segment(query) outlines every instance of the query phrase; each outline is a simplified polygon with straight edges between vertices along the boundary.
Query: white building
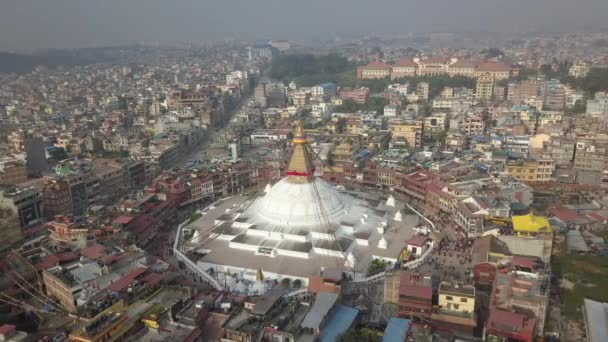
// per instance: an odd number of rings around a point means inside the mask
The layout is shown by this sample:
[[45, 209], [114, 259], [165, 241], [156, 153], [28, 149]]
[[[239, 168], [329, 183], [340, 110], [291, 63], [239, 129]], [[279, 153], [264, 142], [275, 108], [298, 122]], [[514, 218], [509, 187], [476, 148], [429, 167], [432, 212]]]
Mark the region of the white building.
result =
[[390, 105], [389, 106], [385, 106], [384, 109], [383, 113], [385, 117], [396, 117], [400, 115], [400, 111], [399, 107]]
[[593, 100], [587, 100], [586, 115], [594, 117], [606, 117], [608, 114], [608, 93], [604, 92], [596, 92]]
[[245, 83], [248, 79], [248, 75], [247, 71], [236, 70], [226, 75], [226, 84], [229, 85], [239, 85]]
[[311, 93], [312, 97], [315, 101], [324, 102], [329, 101], [332, 97], [336, 97], [337, 91], [337, 86], [333, 83], [327, 82], [311, 88]]
[[331, 110], [332, 106], [328, 103], [322, 102], [323, 103], [314, 104], [312, 107], [312, 113], [311, 111], [312, 116], [320, 118], [325, 118], [331, 116]]

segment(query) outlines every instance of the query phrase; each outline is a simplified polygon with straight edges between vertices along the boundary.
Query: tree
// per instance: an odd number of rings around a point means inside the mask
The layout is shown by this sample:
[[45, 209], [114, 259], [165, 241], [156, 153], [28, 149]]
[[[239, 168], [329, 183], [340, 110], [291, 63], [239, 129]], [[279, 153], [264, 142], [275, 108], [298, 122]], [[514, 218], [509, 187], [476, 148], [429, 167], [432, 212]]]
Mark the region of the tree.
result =
[[289, 278], [283, 278], [281, 281], [281, 285], [284, 287], [289, 287], [291, 283], [291, 279]]
[[377, 342], [381, 341], [380, 336], [375, 331], [370, 329], [363, 328], [361, 329], [352, 329], [348, 331], [342, 335], [338, 337], [337, 342]]
[[384, 108], [384, 107], [388, 105], [390, 101], [388, 99], [381, 97], [372, 97], [366, 102], [365, 106], [365, 110], [370, 111], [374, 111], [378, 114], [382, 113]]
[[51, 158], [57, 161], [60, 161], [66, 159], [68, 156], [64, 148], [60, 147], [57, 147], [50, 150], [49, 149], [49, 154]]
[[379, 273], [385, 271], [387, 266], [388, 266], [388, 262], [385, 261], [380, 259], [373, 259], [368, 270], [368, 275], [371, 275]]
[[577, 114], [581, 114], [586, 112], [586, 101], [582, 99], [580, 99], [576, 101], [572, 109], [571, 110], [572, 113]]
[[300, 283], [302, 283], [300, 279], [295, 279], [293, 283], [293, 287], [296, 288], [300, 288], [302, 284]]
[[343, 99], [342, 104], [334, 108], [334, 112], [345, 113], [349, 113], [356, 112], [362, 109], [363, 107], [352, 99]]
[[495, 47], [487, 49], [482, 50], [482, 52], [481, 53], [485, 55], [486, 58], [493, 58], [500, 57], [504, 56], [504, 52], [498, 48], [493, 48]]

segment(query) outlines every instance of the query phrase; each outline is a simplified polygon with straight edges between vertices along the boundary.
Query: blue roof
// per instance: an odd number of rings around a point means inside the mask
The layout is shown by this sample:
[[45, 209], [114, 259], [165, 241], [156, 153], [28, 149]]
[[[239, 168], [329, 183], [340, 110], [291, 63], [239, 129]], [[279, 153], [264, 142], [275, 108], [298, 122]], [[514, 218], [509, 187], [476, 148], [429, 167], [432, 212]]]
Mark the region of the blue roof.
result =
[[325, 82], [327, 83], [323, 83], [318, 86], [325, 88], [332, 87], [336, 87], [336, 85], [335, 84], [330, 82]]
[[384, 332], [383, 342], [395, 342], [404, 341], [410, 326], [411, 320], [399, 318], [391, 318], [389, 321], [387, 326]]
[[346, 332], [352, 325], [359, 312], [359, 310], [342, 305], [338, 304], [335, 309], [334, 313], [325, 326], [321, 332], [320, 338], [321, 342], [332, 342], [336, 341], [338, 337]]

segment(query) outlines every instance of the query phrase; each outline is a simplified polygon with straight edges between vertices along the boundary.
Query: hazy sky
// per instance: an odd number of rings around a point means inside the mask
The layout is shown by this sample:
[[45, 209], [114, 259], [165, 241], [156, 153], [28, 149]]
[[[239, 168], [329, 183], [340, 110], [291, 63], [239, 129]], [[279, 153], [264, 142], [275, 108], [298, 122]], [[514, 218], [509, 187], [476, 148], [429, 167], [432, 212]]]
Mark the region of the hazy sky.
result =
[[503, 32], [538, 30], [561, 31], [598, 30], [607, 29], [608, 0], [212, 0], [0, 0], [0, 50], [32, 48], [98, 46], [148, 42], [198, 42], [232, 37], [249, 38], [280, 38], [320, 36], [325, 34], [442, 31], [480, 31]]

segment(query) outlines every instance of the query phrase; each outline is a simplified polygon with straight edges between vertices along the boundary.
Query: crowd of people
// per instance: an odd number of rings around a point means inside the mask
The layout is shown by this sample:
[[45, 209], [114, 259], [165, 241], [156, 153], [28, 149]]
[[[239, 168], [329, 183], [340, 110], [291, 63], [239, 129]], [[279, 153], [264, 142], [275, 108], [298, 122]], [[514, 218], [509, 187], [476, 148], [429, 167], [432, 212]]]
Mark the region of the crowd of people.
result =
[[425, 264], [429, 267], [432, 272], [439, 275], [443, 279], [451, 279], [463, 281], [469, 281], [472, 269], [471, 264], [471, 251], [475, 239], [462, 237], [454, 238], [446, 237], [438, 242], [433, 252], [429, 257]]

